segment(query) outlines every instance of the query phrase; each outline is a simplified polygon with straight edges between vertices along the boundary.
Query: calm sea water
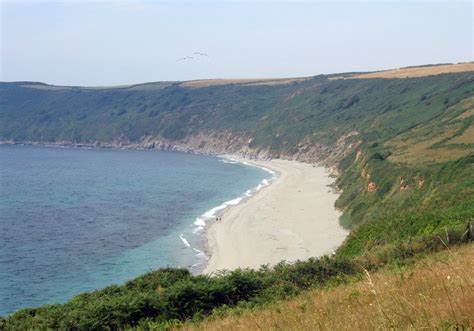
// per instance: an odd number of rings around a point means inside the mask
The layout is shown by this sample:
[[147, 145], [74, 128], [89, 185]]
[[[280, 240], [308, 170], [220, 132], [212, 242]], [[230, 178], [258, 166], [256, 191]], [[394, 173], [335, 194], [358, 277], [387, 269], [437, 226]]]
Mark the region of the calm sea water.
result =
[[0, 315], [8, 314], [20, 308], [37, 306], [41, 304], [63, 302], [80, 292], [100, 288], [113, 283], [120, 283], [158, 267], [169, 266], [184, 266], [196, 272], [205, 265], [203, 228], [214, 219], [216, 210], [238, 202], [246, 195], [252, 195], [272, 174], [259, 168], [214, 157], [171, 152], [119, 150], [97, 150], [24, 146], [0, 146]]

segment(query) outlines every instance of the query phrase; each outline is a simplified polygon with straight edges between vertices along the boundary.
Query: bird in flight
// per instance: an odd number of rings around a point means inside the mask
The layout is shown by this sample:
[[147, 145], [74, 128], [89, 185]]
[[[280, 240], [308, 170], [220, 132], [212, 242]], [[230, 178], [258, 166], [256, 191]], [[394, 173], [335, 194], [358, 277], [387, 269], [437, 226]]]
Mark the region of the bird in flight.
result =
[[201, 56], [209, 57], [209, 55], [205, 53], [199, 52], [194, 52], [193, 54]]
[[188, 56], [184, 57], [183, 57], [176, 60], [177, 61], [182, 61], [194, 59], [192, 58], [194, 57]]

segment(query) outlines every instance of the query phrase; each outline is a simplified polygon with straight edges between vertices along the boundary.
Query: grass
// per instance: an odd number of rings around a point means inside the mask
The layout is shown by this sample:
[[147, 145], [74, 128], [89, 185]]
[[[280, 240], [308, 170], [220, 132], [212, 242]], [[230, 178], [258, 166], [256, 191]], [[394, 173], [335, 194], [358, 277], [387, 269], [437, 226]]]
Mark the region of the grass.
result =
[[458, 103], [457, 105], [461, 110], [462, 111], [460, 115], [455, 119], [459, 120], [462, 120], [469, 117], [474, 116], [474, 97], [469, 97]]
[[296, 77], [294, 78], [245, 78], [223, 79], [211, 79], [197, 80], [187, 81], [180, 84], [181, 86], [191, 88], [199, 88], [213, 86], [234, 84], [251, 85], [274, 85], [287, 84], [302, 81], [309, 78], [303, 77]]
[[446, 140], [453, 139], [461, 127], [461, 123], [457, 123], [441, 128], [433, 128], [419, 129], [415, 132], [411, 132], [402, 136], [398, 137], [387, 143], [387, 147], [393, 151], [390, 160], [396, 162], [401, 162], [414, 164], [419, 163], [439, 163], [454, 159], [468, 155], [471, 151], [464, 149], [450, 149], [446, 147], [442, 147], [435, 150], [431, 147], [436, 144]]
[[474, 126], [471, 126], [467, 128], [458, 136], [454, 137], [448, 141], [448, 144], [474, 144]]
[[[389, 158], [392, 162], [401, 162], [414, 164], [427, 163], [439, 163], [444, 162], [472, 154], [474, 151], [474, 147], [469, 145], [474, 143], [473, 129], [474, 127], [473, 98], [467, 98], [448, 106], [441, 116], [441, 118], [437, 117], [408, 130], [397, 136], [388, 140], [384, 143], [386, 147], [390, 149], [392, 153]], [[444, 101], [449, 104], [449, 98]]]
[[212, 277], [205, 275], [194, 276], [184, 269], [159, 269], [132, 280], [123, 285], [112, 285], [100, 290], [79, 294], [64, 304], [45, 305], [37, 308], [22, 309], [5, 318], [0, 318], [0, 329], [11, 330], [51, 329], [98, 330], [120, 330], [134, 328], [138, 330], [165, 329], [182, 324], [187, 321], [199, 321], [207, 316], [250, 309], [258, 309], [283, 300], [288, 300], [309, 290], [343, 285], [367, 274], [375, 272], [388, 265], [408, 265], [427, 254], [446, 249], [448, 240], [451, 247], [465, 244], [469, 239], [463, 234], [464, 229], [439, 232], [429, 236], [424, 236], [413, 242], [403, 242], [376, 247], [365, 253], [355, 257], [349, 257], [339, 254], [300, 261], [291, 264], [281, 263], [272, 268], [262, 266], [259, 270], [241, 269], [230, 272], [223, 272]]
[[202, 322], [184, 324], [181, 329], [186, 330], [357, 330], [373, 330], [404, 329], [421, 330], [446, 329], [467, 330], [474, 327], [474, 257], [474, 244], [446, 251], [429, 256], [414, 263], [402, 266], [392, 265], [374, 273], [366, 271], [363, 276], [351, 279], [347, 285], [328, 286], [306, 292], [291, 300], [277, 303], [263, 309], [229, 311], [217, 314]]
[[432, 75], [470, 71], [474, 71], [474, 62], [466, 62], [468, 63], [452, 64], [446, 64], [429, 66], [411, 67], [389, 70], [357, 75], [352, 76], [351, 78], [369, 79], [370, 78], [399, 78], [420, 77]]
[[[176, 82], [151, 83], [119, 88], [92, 89], [77, 87], [53, 87], [38, 83], [0, 83], [0, 140], [51, 142], [59, 141], [86, 144], [102, 144], [115, 142], [119, 145], [136, 144], [153, 139], [166, 139], [172, 142], [184, 142], [190, 137], [205, 133], [219, 141], [221, 136], [242, 137], [245, 142], [236, 147], [240, 149], [248, 149], [252, 152], [267, 151], [269, 155], [275, 157], [299, 154], [314, 161], [324, 160], [332, 153], [340, 157], [339, 146], [341, 137], [352, 134], [351, 139], [342, 141], [345, 146], [355, 146], [360, 142], [387, 141], [412, 129], [451, 117], [450, 108], [466, 99], [471, 98], [474, 90], [474, 73], [466, 72], [401, 80], [386, 79], [329, 80], [327, 76], [318, 76], [276, 85], [234, 84], [187, 88]], [[461, 116], [462, 110], [460, 105], [455, 111]]]
[[[163, 139], [168, 143], [185, 143], [197, 137], [202, 145], [227, 146], [231, 141], [233, 150], [274, 157], [293, 157], [310, 162], [322, 161], [339, 169], [336, 185], [343, 191], [335, 206], [343, 211], [342, 224], [351, 229], [350, 235], [334, 256], [300, 262], [293, 265], [282, 264], [273, 269], [241, 270], [211, 278], [204, 276], [194, 277], [184, 270], [164, 269], [149, 273], [126, 284], [79, 295], [63, 305], [49, 305], [20, 311], [0, 321], [8, 329], [110, 329], [168, 327], [187, 320], [198, 320], [214, 312], [261, 307], [277, 300], [284, 300], [318, 286], [322, 298], [332, 290], [346, 296], [353, 286], [320, 290], [325, 286], [343, 283], [349, 277], [364, 275], [361, 264], [369, 271], [373, 288], [379, 295], [369, 296], [370, 291], [359, 286], [346, 304], [363, 316], [357, 301], [372, 303], [367, 312], [374, 322], [349, 320], [343, 322], [370, 328], [391, 328], [394, 324], [417, 329], [421, 322], [411, 323], [409, 318], [390, 306], [421, 298], [408, 295], [413, 288], [407, 287], [397, 301], [389, 301], [398, 295], [388, 295], [393, 287], [384, 287], [372, 273], [387, 263], [405, 263], [417, 255], [438, 251], [443, 248], [440, 237], [450, 245], [463, 242], [461, 235], [467, 222], [474, 219], [474, 146], [471, 142], [473, 124], [474, 72], [462, 72], [403, 79], [330, 79], [334, 76], [318, 76], [302, 80], [261, 85], [255, 83], [184, 87], [178, 82], [159, 82], [112, 89], [93, 89], [73, 87], [50, 88], [40, 83], [0, 83], [0, 140], [47, 142], [65, 142], [98, 145], [112, 143], [147, 147], [150, 142]], [[466, 323], [461, 317], [441, 315], [436, 321], [416, 303], [420, 316], [426, 315], [426, 323], [448, 327], [452, 323]], [[303, 304], [300, 297], [295, 310], [324, 309], [316, 299]], [[334, 319], [327, 323], [338, 323], [337, 314], [344, 314], [343, 306], [333, 305]], [[412, 69], [432, 73], [436, 70], [445, 70], [440, 66]]]

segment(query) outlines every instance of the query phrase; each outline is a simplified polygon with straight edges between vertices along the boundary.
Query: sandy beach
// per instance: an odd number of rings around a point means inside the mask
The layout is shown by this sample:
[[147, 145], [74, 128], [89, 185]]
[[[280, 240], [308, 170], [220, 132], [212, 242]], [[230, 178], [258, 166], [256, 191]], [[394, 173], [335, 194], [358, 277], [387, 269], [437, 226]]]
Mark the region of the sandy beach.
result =
[[322, 167], [314, 167], [309, 164], [286, 160], [254, 161], [242, 160], [250, 163], [276, 171], [279, 175], [269, 186], [263, 188], [254, 196], [236, 206], [226, 209], [222, 215], [222, 220], [212, 224], [207, 231], [210, 258], [203, 274], [225, 269], [230, 270], [240, 267], [257, 268], [264, 264], [273, 265], [283, 260], [290, 262], [319, 256], [333, 252], [343, 241], [348, 233], [339, 224], [339, 217], [341, 213], [333, 207], [338, 196], [329, 186], [335, 179], [329, 177], [329, 171]]

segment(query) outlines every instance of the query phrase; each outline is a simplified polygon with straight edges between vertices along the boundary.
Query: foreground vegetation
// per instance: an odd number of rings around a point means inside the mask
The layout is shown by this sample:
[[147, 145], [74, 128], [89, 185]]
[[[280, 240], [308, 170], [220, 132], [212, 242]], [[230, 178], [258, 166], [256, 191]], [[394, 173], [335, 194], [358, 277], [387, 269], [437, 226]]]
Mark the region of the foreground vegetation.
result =
[[183, 329], [187, 330], [356, 330], [420, 329], [435, 330], [470, 330], [474, 324], [474, 279], [472, 271], [474, 267], [474, 246], [471, 245], [427, 257], [408, 265], [391, 265], [376, 273], [368, 272], [349, 279], [347, 284], [336, 286], [332, 285], [306, 292], [293, 299], [272, 304], [262, 309], [237, 309], [217, 312], [203, 322], [185, 323]]
[[[150, 138], [183, 144], [197, 135], [203, 135], [201, 145], [205, 146], [214, 137], [221, 141], [224, 149], [231, 145], [234, 151], [248, 150], [255, 155], [296, 158], [307, 161], [323, 161], [338, 168], [339, 174], [335, 184], [343, 192], [335, 205], [343, 211], [342, 224], [352, 232], [334, 256], [256, 270], [239, 270], [212, 277], [191, 275], [187, 270], [165, 269], [152, 272], [122, 285], [79, 295], [63, 305], [48, 305], [33, 309], [24, 309], [0, 320], [0, 329], [84, 329], [165, 328], [179, 325], [188, 320], [199, 321], [208, 315], [218, 316], [253, 308], [264, 307], [276, 301], [285, 300], [315, 288], [320, 289], [290, 302], [288, 315], [278, 315], [277, 307], [266, 310], [254, 322], [271, 329], [270, 317], [282, 323], [284, 318], [296, 322], [297, 311], [313, 311], [294, 326], [343, 327], [344, 323], [353, 323], [350, 316], [325, 320], [318, 317], [319, 300], [332, 300], [345, 291], [357, 291], [343, 302], [355, 311], [374, 315], [374, 325], [360, 324], [360, 328], [423, 327], [449, 327], [458, 323], [467, 327], [471, 321], [462, 317], [466, 310], [440, 313], [435, 320], [429, 310], [413, 303], [414, 286], [423, 282], [418, 278], [410, 278], [392, 298], [379, 290], [392, 291], [372, 279], [377, 295], [371, 297], [357, 285], [347, 283], [373, 273], [386, 265], [401, 265], [426, 254], [469, 242], [465, 228], [474, 218], [474, 72], [465, 72], [403, 79], [338, 79], [334, 76], [321, 76], [274, 85], [236, 84], [194, 87], [177, 82], [145, 84], [120, 88], [91, 89], [72, 87], [55, 87], [39, 83], [0, 83], [0, 140], [8, 141], [63, 142], [100, 145], [158, 147], [149, 144]], [[468, 290], [460, 302], [451, 300], [459, 288], [443, 287], [449, 302], [459, 305], [467, 300], [472, 312], [472, 284], [462, 283]], [[386, 309], [398, 299], [404, 308], [420, 312], [422, 321], [402, 311]], [[426, 305], [440, 296], [440, 291], [421, 295]], [[336, 309], [335, 300], [329, 308], [343, 315], [344, 305]], [[230, 317], [229, 321], [249, 327], [243, 320]], [[302, 300], [309, 300], [302, 309], [293, 307]], [[392, 284], [397, 276], [382, 274]], [[322, 292], [321, 287], [341, 285]], [[433, 286], [443, 285], [435, 279], [431, 279]], [[207, 325], [226, 326], [225, 321]], [[358, 304], [372, 302], [372, 308]], [[245, 137], [234, 145], [235, 137]], [[415, 274], [424, 272], [422, 268], [413, 270]], [[468, 277], [473, 277], [471, 263]]]
[[[263, 307], [271, 303], [293, 297], [309, 289], [346, 283], [354, 277], [361, 277], [369, 272], [373, 272], [387, 264], [403, 264], [419, 255], [445, 249], [444, 233], [424, 238], [420, 241], [412, 244], [400, 244], [373, 251], [352, 259], [341, 257], [324, 257], [295, 263], [290, 265], [282, 263], [271, 269], [264, 267], [258, 270], [239, 270], [228, 272], [212, 277], [205, 275], [193, 276], [185, 269], [160, 269], [133, 280], [121, 286], [110, 286], [102, 290], [81, 294], [62, 305], [46, 305], [39, 308], [21, 310], [0, 321], [0, 328], [8, 330], [43, 329], [113, 330], [134, 327], [142, 329], [174, 327], [189, 319], [197, 321], [210, 314], [218, 314], [231, 308], [244, 309]], [[459, 244], [470, 241], [463, 232], [449, 232], [452, 243]], [[472, 269], [466, 269], [467, 276], [472, 278]]]

